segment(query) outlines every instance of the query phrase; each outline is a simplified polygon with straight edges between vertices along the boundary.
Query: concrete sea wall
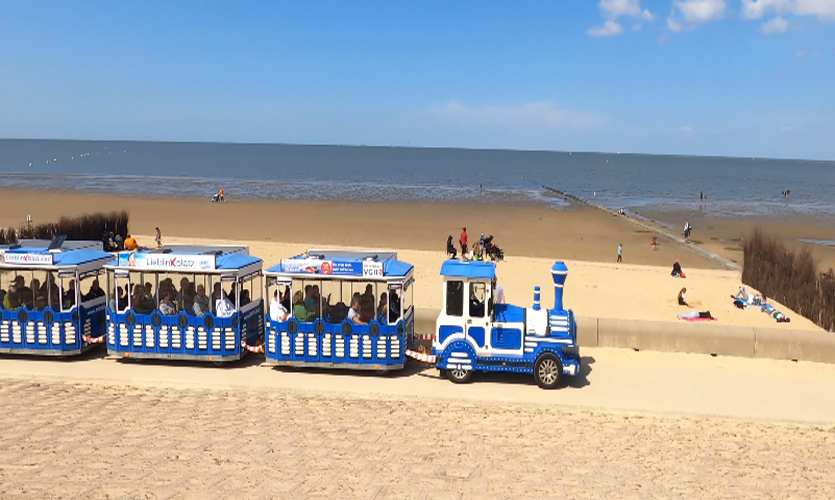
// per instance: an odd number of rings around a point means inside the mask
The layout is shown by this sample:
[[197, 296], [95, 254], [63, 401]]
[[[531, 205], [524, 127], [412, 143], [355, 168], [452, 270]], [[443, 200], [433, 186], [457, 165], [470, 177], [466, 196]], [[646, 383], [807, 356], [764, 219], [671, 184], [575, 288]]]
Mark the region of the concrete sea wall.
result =
[[[667, 352], [676, 352], [800, 361], [835, 363], [835, 334], [822, 331], [792, 330], [790, 324], [784, 324], [779, 328], [761, 328], [733, 326], [710, 323], [669, 322], [587, 317], [577, 316], [578, 344], [582, 347], [608, 347]], [[430, 309], [417, 309], [415, 329], [418, 334], [429, 335], [434, 332], [439, 311]]]

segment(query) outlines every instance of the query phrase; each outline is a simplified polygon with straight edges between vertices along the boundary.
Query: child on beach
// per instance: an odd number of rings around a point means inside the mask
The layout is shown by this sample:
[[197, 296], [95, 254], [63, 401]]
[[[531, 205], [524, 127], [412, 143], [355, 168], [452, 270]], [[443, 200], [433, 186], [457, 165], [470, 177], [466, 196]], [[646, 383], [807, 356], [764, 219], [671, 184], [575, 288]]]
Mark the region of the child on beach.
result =
[[155, 242], [157, 246], [157, 248], [161, 248], [161, 232], [159, 227], [155, 227]]
[[617, 263], [621, 263], [622, 261], [622, 243], [620, 243], [618, 247], [617, 254]]
[[657, 250], [657, 236], [655, 233], [652, 238], [652, 250]]

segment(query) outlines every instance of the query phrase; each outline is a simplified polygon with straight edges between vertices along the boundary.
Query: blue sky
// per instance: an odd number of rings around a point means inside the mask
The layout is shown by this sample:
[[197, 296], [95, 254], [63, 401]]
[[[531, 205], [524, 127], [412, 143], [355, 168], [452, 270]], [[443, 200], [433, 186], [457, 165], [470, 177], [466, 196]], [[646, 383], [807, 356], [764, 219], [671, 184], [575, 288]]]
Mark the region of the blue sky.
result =
[[537, 2], [443, 1], [320, 1], [298, 2], [142, 1], [0, 1], [0, 137], [356, 144], [604, 151], [835, 159], [835, 0], [557, 0]]

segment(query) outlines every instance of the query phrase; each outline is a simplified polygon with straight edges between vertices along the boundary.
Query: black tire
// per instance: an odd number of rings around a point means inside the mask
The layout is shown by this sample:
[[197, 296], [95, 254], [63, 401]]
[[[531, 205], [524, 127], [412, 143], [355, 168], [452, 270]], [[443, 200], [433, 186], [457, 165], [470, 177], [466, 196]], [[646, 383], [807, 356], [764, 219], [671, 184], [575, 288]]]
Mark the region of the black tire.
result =
[[543, 389], [554, 389], [559, 385], [562, 379], [563, 370], [563, 366], [559, 358], [552, 353], [544, 353], [538, 357], [534, 365], [534, 378], [538, 386]]
[[464, 384], [468, 383], [472, 380], [473, 374], [473, 370], [445, 369], [447, 379], [448, 378], [451, 382], [458, 384]]

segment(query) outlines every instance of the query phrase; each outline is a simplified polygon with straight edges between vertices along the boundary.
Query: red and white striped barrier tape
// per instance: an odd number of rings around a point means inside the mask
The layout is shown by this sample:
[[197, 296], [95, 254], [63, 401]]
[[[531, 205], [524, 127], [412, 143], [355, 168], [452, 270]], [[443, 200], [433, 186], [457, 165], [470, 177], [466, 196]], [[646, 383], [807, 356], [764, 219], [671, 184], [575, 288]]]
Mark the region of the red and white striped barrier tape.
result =
[[85, 343], [90, 344], [97, 344], [104, 343], [106, 335], [102, 335], [98, 337], [92, 337], [88, 335], [82, 335], [82, 339]]
[[263, 344], [254, 346], [247, 345], [245, 341], [242, 341], [241, 344], [242, 348], [243, 348], [250, 352], [257, 353], [263, 353], [265, 352]]
[[418, 361], [425, 363], [434, 364], [436, 361], [436, 355], [425, 354], [410, 350], [406, 350], [405, 354], [409, 357]]
[[431, 341], [433, 340], [434, 334], [415, 334], [415, 336], [418, 340], [427, 341]]

